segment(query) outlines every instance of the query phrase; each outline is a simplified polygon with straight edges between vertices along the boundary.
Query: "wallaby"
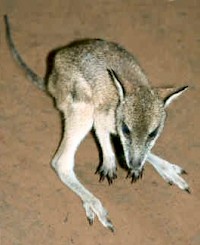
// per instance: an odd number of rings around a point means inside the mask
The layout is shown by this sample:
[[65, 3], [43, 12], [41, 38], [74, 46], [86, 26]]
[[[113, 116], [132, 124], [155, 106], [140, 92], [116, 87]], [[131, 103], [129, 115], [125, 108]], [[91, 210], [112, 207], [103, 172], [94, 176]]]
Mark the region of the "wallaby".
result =
[[6, 15], [5, 20], [7, 41], [10, 49], [17, 62], [23, 69], [30, 79], [41, 89], [51, 94], [55, 100], [57, 107], [64, 115], [64, 129], [63, 138], [59, 147], [52, 161], [52, 165], [62, 182], [80, 197], [83, 203], [89, 223], [92, 224], [96, 215], [101, 223], [112, 231], [114, 231], [114, 226], [108, 217], [108, 213], [99, 200], [80, 183], [75, 174], [74, 169], [74, 160], [77, 149], [81, 142], [93, 127], [102, 149], [103, 160], [102, 164], [97, 170], [100, 176], [100, 180], [107, 178], [110, 185], [117, 176], [116, 171], [116, 160], [111, 141], [111, 134], [118, 135], [121, 142], [128, 171], [127, 175], [133, 182], [142, 176], [143, 168], [147, 160], [169, 184], [175, 184], [180, 188], [189, 192], [189, 186], [179, 175], [185, 172], [182, 168], [177, 165], [168, 162], [151, 153], [152, 148], [163, 129], [166, 117], [165, 110], [171, 102], [186, 91], [187, 86], [175, 89], [152, 88], [149, 84], [148, 78], [134, 57], [121, 46], [115, 43], [99, 39], [91, 39], [76, 41], [62, 48], [58, 49], [53, 58], [49, 75], [47, 79], [42, 79], [29, 68], [22, 59], [15, 46], [11, 34], [9, 21]]

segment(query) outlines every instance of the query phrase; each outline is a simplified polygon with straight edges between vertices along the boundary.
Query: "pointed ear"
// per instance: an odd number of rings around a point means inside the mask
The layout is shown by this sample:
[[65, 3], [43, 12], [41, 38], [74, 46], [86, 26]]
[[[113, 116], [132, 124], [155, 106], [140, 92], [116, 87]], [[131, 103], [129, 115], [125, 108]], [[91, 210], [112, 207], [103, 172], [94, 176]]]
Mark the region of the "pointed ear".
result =
[[114, 70], [110, 69], [107, 69], [107, 70], [109, 74], [109, 75], [114, 83], [118, 91], [120, 102], [120, 103], [123, 102], [125, 96], [125, 92], [122, 84], [119, 79], [119, 78]]
[[173, 88], [159, 88], [158, 91], [159, 94], [162, 99], [163, 99], [164, 105], [165, 108], [169, 106], [173, 100], [174, 101], [176, 99], [183, 93], [188, 89], [188, 86], [185, 86], [177, 89]]

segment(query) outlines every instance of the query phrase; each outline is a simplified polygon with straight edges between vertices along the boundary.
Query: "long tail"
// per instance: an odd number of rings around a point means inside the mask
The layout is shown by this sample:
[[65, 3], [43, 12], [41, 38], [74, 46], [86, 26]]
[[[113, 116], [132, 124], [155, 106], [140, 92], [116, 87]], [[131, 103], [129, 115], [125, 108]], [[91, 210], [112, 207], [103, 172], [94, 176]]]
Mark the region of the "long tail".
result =
[[8, 45], [11, 52], [14, 58], [19, 65], [23, 70], [28, 78], [41, 90], [46, 91], [45, 80], [39, 76], [29, 67], [27, 65], [24, 61], [21, 56], [17, 50], [13, 41], [12, 35], [11, 33], [11, 29], [8, 16], [6, 15], [5, 14], [4, 18], [6, 30], [6, 36]]

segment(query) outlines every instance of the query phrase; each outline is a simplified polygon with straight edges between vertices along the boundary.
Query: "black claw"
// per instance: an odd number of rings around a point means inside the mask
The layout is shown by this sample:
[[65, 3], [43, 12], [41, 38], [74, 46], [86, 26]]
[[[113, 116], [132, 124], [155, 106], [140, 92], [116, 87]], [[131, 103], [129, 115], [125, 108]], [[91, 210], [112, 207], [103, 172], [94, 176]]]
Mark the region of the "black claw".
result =
[[109, 226], [108, 228], [113, 234], [115, 231], [115, 230], [113, 226]]
[[92, 226], [94, 221], [93, 219], [89, 218], [87, 218], [90, 226]]
[[111, 177], [108, 173], [104, 173], [106, 172], [98, 168], [95, 173], [95, 174], [99, 174], [100, 175], [99, 182], [103, 182], [105, 179], [106, 178], [108, 182], [109, 186], [110, 185], [114, 182], [112, 181], [117, 178], [117, 174], [115, 173], [114, 172], [112, 176]]
[[115, 229], [111, 221], [108, 219], [109, 225], [107, 227], [110, 231], [114, 233], [115, 231]]
[[186, 188], [185, 191], [189, 194], [191, 194], [191, 192], [189, 188]]
[[173, 182], [171, 181], [168, 182], [169, 185], [173, 185]]
[[103, 182], [105, 178], [106, 177], [102, 174], [104, 173], [101, 173], [100, 176], [99, 182]]
[[131, 183], [133, 183], [131, 184], [136, 183], [139, 178], [139, 176], [135, 176], [135, 174], [132, 178]]
[[188, 174], [186, 170], [185, 172], [184, 168], [181, 172], [181, 174], [183, 174], [187, 175]]
[[117, 178], [117, 174], [115, 173], [114, 172], [112, 179], [116, 179]]
[[133, 178], [134, 174], [131, 170], [132, 169], [128, 170], [128, 172], [126, 178]]
[[144, 169], [143, 167], [140, 173], [139, 177], [142, 179], [144, 173]]
[[131, 168], [130, 171], [129, 169], [126, 177], [127, 178], [131, 178], [131, 183], [135, 183], [138, 179], [142, 179], [144, 171], [144, 169], [142, 169], [138, 175], [135, 174]]
[[135, 183], [137, 181], [135, 177], [132, 177], [131, 184]]
[[113, 184], [113, 180], [117, 178], [117, 174], [113, 174], [113, 176], [112, 177], [108, 175], [106, 177], [108, 181], [109, 186], [110, 185]]
[[111, 178], [107, 176], [108, 183], [110, 186], [113, 182], [112, 178]]

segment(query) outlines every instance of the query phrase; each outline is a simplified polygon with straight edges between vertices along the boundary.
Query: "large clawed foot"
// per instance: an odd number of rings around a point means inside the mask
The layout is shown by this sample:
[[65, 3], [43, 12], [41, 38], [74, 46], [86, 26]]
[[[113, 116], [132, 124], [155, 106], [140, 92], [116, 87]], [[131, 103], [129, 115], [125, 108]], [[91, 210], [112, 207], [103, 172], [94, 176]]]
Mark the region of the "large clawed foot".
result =
[[127, 175], [126, 179], [127, 178], [131, 178], [131, 183], [135, 183], [138, 179], [142, 179], [144, 171], [144, 168], [143, 168], [139, 170], [129, 169]]
[[108, 217], [108, 214], [104, 207], [103, 207], [101, 203], [98, 199], [95, 199], [88, 201], [83, 204], [83, 205], [85, 209], [87, 218], [90, 225], [93, 225], [95, 217], [96, 216], [97, 216], [99, 220], [102, 224], [105, 227], [111, 231], [114, 232], [114, 227], [111, 221]]
[[111, 169], [107, 169], [104, 165], [100, 165], [102, 166], [98, 167], [95, 173], [95, 174], [99, 174], [100, 176], [99, 180], [100, 182], [104, 181], [105, 177], [107, 180], [109, 185], [113, 183], [113, 180], [117, 178], [117, 176], [116, 171], [117, 171], [116, 167], [115, 167]]
[[156, 170], [161, 176], [165, 181], [171, 185], [175, 184], [176, 185], [181, 189], [186, 191], [187, 193], [191, 193], [190, 190], [189, 186], [185, 180], [179, 175], [183, 174], [187, 174], [187, 173], [184, 169], [179, 166], [175, 164], [173, 164], [157, 156], [152, 153], [151, 152], [148, 156], [147, 160], [151, 163]]

